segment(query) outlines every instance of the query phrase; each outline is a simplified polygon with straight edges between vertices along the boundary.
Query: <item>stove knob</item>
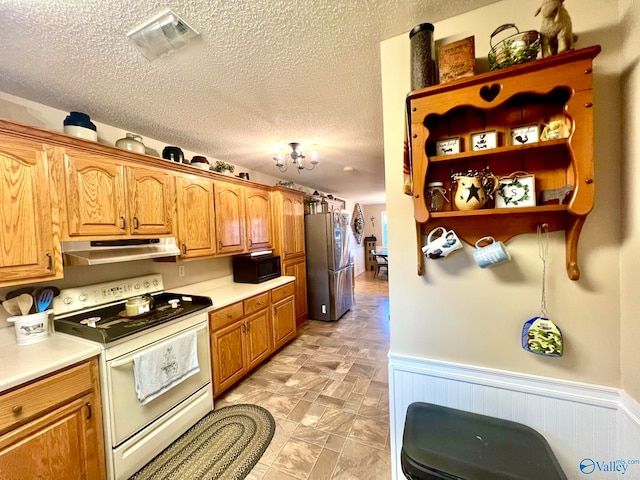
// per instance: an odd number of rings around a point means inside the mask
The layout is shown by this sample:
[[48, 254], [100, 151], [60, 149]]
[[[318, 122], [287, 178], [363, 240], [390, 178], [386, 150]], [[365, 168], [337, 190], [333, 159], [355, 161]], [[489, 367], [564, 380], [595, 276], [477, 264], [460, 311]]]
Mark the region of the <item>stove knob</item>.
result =
[[157, 279], [153, 281], [153, 285], [156, 286], [160, 285], [159, 284], [159, 283]]
[[66, 297], [63, 299], [63, 303], [66, 305], [71, 305], [69, 304], [73, 303], [73, 299], [70, 297]]
[[141, 289], [140, 288], [140, 284], [138, 283], [137, 283], [134, 285], [134, 289], [137, 290]]
[[150, 284], [148, 281], [145, 281], [144, 283], [144, 287], [147, 288], [149, 288]]
[[79, 299], [82, 303], [83, 302], [87, 300], [87, 298], [86, 294], [80, 294]]

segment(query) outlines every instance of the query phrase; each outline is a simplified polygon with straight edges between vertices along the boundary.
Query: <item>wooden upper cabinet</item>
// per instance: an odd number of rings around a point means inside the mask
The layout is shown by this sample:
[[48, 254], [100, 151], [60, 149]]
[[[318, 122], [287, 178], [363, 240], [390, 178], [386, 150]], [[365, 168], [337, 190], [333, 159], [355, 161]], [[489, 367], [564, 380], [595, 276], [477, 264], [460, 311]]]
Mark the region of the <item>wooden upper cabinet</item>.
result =
[[225, 182], [215, 181], [214, 187], [215, 197], [216, 230], [217, 240], [217, 253], [221, 254], [226, 253], [237, 253], [245, 251], [245, 207], [244, 188], [240, 185]]
[[2, 205], [0, 213], [0, 286], [27, 282], [51, 280], [62, 276], [59, 230], [59, 224], [54, 237], [54, 230], [48, 174], [48, 160], [60, 153], [59, 149], [48, 147], [40, 143], [0, 134], [0, 201]]
[[172, 214], [174, 206], [172, 175], [159, 169], [147, 168], [109, 160], [94, 154], [75, 151], [67, 149], [66, 154], [66, 167], [67, 195], [66, 204], [69, 236], [108, 236], [167, 235], [172, 233]]
[[211, 179], [189, 175], [176, 175], [176, 203], [177, 209], [179, 246], [184, 258], [211, 256], [216, 253], [215, 221], [214, 204], [214, 185]]
[[246, 245], [247, 250], [271, 249], [272, 245], [271, 197], [269, 190], [251, 187], [245, 187], [246, 214], [246, 230], [247, 234]]
[[160, 234], [170, 234], [172, 230], [172, 213], [174, 205], [172, 183], [174, 178], [170, 173], [159, 170], [138, 167], [128, 166], [126, 172], [131, 234], [137, 235]]
[[127, 234], [127, 211], [124, 196], [125, 187], [124, 180], [124, 170], [122, 164], [104, 159], [97, 155], [67, 149], [65, 157], [66, 163], [66, 203], [68, 227], [68, 235], [73, 236], [85, 235], [90, 236], [122, 236]]
[[284, 237], [283, 241], [284, 249], [284, 259], [297, 256], [304, 256], [305, 252], [304, 225], [304, 209], [303, 198], [298, 195], [293, 195], [283, 194], [283, 215]]

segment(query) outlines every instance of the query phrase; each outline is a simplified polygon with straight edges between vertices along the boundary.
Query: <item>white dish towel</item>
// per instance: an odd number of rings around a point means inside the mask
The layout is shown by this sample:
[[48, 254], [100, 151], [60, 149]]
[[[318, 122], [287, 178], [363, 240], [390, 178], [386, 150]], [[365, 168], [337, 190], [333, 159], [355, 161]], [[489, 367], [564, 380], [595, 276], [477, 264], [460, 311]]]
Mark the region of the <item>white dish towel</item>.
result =
[[191, 376], [200, 372], [197, 355], [197, 331], [192, 331], [161, 343], [138, 354], [134, 355], [133, 359], [136, 395], [141, 404], [145, 405]]

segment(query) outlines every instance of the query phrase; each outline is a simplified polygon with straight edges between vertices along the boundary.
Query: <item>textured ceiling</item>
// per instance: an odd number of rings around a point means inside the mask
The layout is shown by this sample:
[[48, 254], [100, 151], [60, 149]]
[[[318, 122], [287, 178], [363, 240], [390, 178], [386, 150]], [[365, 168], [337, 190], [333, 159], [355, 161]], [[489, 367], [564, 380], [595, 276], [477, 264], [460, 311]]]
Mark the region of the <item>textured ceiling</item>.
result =
[[[437, 21], [491, 3], [496, 0], [297, 0], [186, 0], [173, 4], [150, 0], [0, 0], [0, 87], [2, 91], [66, 111], [88, 112], [92, 119], [194, 151], [340, 196], [363, 202], [384, 198], [383, 139], [379, 41], [407, 32], [418, 23]], [[173, 55], [149, 62], [127, 41], [126, 33], [165, 7], [170, 7], [201, 33], [201, 37]], [[272, 147], [294, 141], [317, 146], [320, 163], [313, 172], [279, 174], [274, 166]], [[346, 165], [353, 167], [354, 172], [342, 172]]]

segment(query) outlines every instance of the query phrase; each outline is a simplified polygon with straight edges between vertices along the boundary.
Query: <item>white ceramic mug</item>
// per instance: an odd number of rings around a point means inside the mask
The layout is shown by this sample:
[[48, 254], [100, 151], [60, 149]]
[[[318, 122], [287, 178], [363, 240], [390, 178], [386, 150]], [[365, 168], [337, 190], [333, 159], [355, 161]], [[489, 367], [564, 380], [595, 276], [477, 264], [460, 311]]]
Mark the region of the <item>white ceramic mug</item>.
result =
[[[461, 242], [453, 230], [448, 231], [443, 227], [437, 227], [430, 232], [427, 238], [427, 244], [421, 248], [423, 252], [428, 258], [434, 259], [443, 258], [447, 256], [451, 253], [462, 248], [463, 246]], [[434, 238], [432, 237], [440, 231], [440, 236]]]
[[[474, 259], [480, 268], [487, 268], [511, 260], [511, 257], [503, 242], [497, 241], [492, 236], [487, 236], [479, 239], [475, 245], [476, 249], [473, 253]], [[490, 242], [482, 247], [481, 244], [488, 242]]]

